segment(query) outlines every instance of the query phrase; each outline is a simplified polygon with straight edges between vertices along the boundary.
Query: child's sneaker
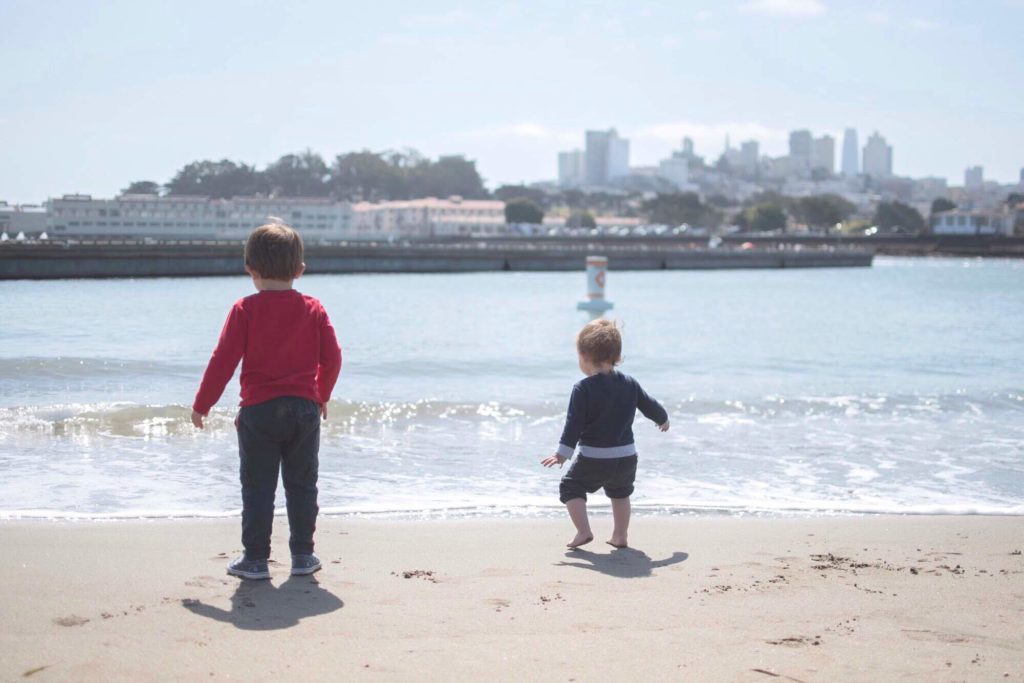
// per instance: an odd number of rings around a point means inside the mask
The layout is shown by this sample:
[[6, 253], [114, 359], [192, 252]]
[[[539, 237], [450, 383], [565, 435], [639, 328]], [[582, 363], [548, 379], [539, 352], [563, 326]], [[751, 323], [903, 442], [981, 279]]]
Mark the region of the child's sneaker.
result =
[[235, 559], [228, 565], [227, 574], [253, 580], [270, 579], [268, 564], [266, 560], [247, 560], [244, 555]]
[[322, 565], [320, 559], [314, 554], [299, 554], [297, 555], [292, 555], [292, 562], [291, 575], [295, 576], [308, 575], [312, 574], [321, 569]]

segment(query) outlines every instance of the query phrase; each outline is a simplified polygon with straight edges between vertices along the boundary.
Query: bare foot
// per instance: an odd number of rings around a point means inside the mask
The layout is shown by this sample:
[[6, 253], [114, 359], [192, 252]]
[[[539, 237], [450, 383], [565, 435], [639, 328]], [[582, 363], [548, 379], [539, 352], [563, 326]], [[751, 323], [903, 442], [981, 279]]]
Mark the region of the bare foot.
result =
[[618, 549], [628, 548], [627, 539], [624, 537], [620, 537], [614, 536], [605, 543]]
[[593, 541], [593, 534], [578, 533], [574, 539], [569, 543], [567, 544], [567, 548], [574, 549], [582, 546]]

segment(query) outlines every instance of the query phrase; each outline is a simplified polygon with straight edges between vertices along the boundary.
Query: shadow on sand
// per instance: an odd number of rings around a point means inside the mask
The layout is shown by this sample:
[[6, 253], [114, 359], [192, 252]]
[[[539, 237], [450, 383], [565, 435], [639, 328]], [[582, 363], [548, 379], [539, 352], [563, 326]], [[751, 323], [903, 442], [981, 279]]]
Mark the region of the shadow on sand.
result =
[[182, 599], [182, 606], [197, 615], [223, 622], [230, 623], [237, 628], [245, 630], [273, 630], [289, 628], [298, 624], [301, 619], [333, 612], [345, 606], [342, 600], [324, 588], [312, 577], [290, 577], [277, 587], [269, 581], [240, 581], [231, 599], [231, 610], [224, 610], [197, 600]]
[[643, 551], [632, 548], [617, 548], [606, 554], [600, 554], [581, 549], [570, 550], [566, 553], [566, 557], [574, 559], [585, 560], [585, 562], [560, 562], [557, 566], [571, 566], [600, 572], [610, 576], [621, 578], [642, 578], [652, 576], [654, 570], [660, 568], [680, 563], [688, 559], [688, 553], [678, 551], [673, 553], [670, 557], [660, 560], [653, 560]]

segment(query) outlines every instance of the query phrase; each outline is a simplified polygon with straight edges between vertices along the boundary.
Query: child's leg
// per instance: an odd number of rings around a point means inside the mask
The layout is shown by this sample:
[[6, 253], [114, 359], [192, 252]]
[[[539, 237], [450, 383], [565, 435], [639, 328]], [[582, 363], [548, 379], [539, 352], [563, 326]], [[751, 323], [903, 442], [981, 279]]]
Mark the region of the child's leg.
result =
[[239, 413], [238, 435], [240, 462], [239, 468], [242, 493], [242, 539], [246, 560], [265, 560], [269, 558], [274, 506], [280, 463], [280, 443], [275, 439], [273, 434], [266, 431], [265, 409], [263, 404], [244, 408]]
[[637, 455], [615, 459], [614, 472], [605, 487], [605, 491], [611, 502], [613, 514], [614, 526], [611, 538], [607, 541], [610, 545], [621, 548], [626, 547], [631, 511], [630, 497], [634, 491], [634, 487], [637, 465]]
[[612, 535], [608, 542], [611, 545], [622, 548], [628, 545], [627, 538], [631, 512], [631, 505], [629, 496], [624, 498], [615, 498], [611, 499], [611, 503], [614, 523], [614, 527]]
[[593, 540], [593, 534], [590, 527], [585, 498], [572, 498], [565, 503], [569, 516], [577, 530], [576, 536], [571, 542], [567, 544], [567, 547], [574, 548], [581, 546]]
[[576, 528], [577, 533], [574, 539], [566, 545], [570, 548], [575, 548], [583, 545], [593, 540], [593, 534], [590, 527], [586, 505], [587, 493], [596, 491], [600, 484], [595, 485], [590, 476], [589, 466], [593, 464], [581, 456], [572, 462], [568, 470], [562, 477], [559, 488], [561, 501], [565, 505], [571, 520]]
[[294, 436], [283, 445], [281, 469], [285, 492], [290, 531], [289, 547], [292, 555], [312, 555], [314, 548], [313, 539], [318, 511], [317, 495], [318, 457], [320, 430], [320, 409], [314, 402], [298, 398], [290, 400], [289, 408], [294, 418]]

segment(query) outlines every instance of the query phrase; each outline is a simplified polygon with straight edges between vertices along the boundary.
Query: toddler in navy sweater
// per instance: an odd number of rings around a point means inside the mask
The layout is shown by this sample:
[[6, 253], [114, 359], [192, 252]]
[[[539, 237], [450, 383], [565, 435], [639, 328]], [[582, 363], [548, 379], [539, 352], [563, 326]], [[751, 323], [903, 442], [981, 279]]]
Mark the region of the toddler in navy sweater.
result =
[[635, 379], [616, 370], [615, 366], [621, 362], [622, 336], [613, 322], [600, 319], [588, 323], [577, 336], [579, 367], [586, 377], [574, 385], [563, 431], [557, 452], [541, 461], [544, 466], [562, 465], [573, 456], [579, 444], [579, 451], [560, 483], [560, 499], [565, 505], [578, 534], [566, 547], [576, 548], [591, 542], [593, 538], [586, 507], [587, 494], [603, 488], [612, 503], [614, 530], [607, 543], [617, 548], [626, 548], [631, 509], [629, 496], [633, 493], [637, 461], [632, 429], [637, 409], [664, 432], [669, 429], [668, 415], [662, 405], [646, 393]]

